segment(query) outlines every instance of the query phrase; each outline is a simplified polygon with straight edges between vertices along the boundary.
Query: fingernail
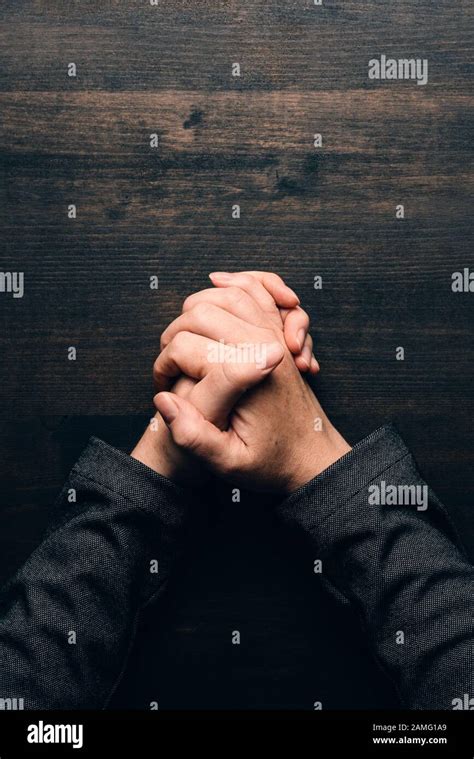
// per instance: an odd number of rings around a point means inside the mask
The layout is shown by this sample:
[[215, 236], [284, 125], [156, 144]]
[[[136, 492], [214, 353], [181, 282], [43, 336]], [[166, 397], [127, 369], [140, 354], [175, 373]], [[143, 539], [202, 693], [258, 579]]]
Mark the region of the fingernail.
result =
[[169, 394], [162, 394], [157, 400], [156, 405], [160, 413], [164, 420], [167, 425], [171, 424], [177, 416], [179, 410], [177, 404], [174, 402]]
[[223, 282], [225, 282], [230, 281], [230, 280], [232, 276], [230, 273], [224, 272], [213, 272], [209, 274], [210, 279], [211, 278], [217, 278]]
[[302, 350], [306, 334], [305, 330], [303, 328], [299, 330], [297, 337], [297, 341], [299, 348], [300, 352]]
[[297, 302], [297, 305], [300, 305], [300, 300], [298, 296], [295, 291], [290, 288], [288, 288], [289, 292], [294, 296]]
[[314, 355], [313, 355], [311, 359], [311, 371], [313, 371], [315, 373], [319, 372], [320, 368], [320, 366]]
[[301, 357], [306, 364], [307, 364], [308, 368], [310, 368], [312, 355], [311, 351], [309, 347], [310, 346], [305, 346], [301, 354]]
[[283, 350], [282, 346], [277, 343], [273, 343], [266, 346], [265, 361], [265, 368], [268, 369], [272, 368], [278, 363], [279, 363], [283, 356]]

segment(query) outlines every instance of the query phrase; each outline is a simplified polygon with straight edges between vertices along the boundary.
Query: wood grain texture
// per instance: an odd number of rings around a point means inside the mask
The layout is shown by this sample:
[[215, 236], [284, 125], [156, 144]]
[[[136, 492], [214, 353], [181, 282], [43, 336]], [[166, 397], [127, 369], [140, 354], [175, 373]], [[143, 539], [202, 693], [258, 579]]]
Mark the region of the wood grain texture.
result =
[[[382, 0], [326, 0], [321, 7], [315, 7], [312, 0], [255, 0], [251, 4], [237, 0], [201, 0], [198, 4], [184, 0], [162, 0], [157, 7], [151, 7], [146, 0], [83, 1], [43, 0], [6, 0], [3, 4], [1, 86], [6, 89], [47, 90], [55, 91], [69, 89], [62, 63], [77, 62], [82, 76], [73, 86], [85, 90], [140, 90], [175, 89], [226, 90], [232, 87], [240, 90], [323, 89], [346, 90], [367, 86], [367, 61], [384, 50], [399, 57], [412, 56], [430, 57], [433, 88], [464, 90], [468, 68], [473, 12], [470, 0], [459, 0], [455, 5], [424, 0], [401, 0], [397, 2]], [[230, 78], [232, 62], [241, 62], [243, 75], [238, 82]]]
[[[22, 301], [3, 297], [1, 305], [7, 348], [0, 372], [19, 408], [48, 413], [119, 413], [143, 411], [150, 400], [149, 372], [163, 327], [178, 313], [185, 295], [206, 286], [208, 271], [253, 267], [277, 270], [299, 291], [316, 327], [322, 364], [342, 369], [338, 387], [345, 393], [355, 380], [345, 364], [344, 347], [350, 341], [352, 355], [362, 362], [358, 380], [363, 394], [379, 395], [373, 383], [383, 379], [382, 396], [396, 386], [398, 373], [412, 372], [414, 382], [432, 387], [430, 359], [443, 352], [442, 374], [450, 363], [457, 376], [473, 378], [469, 353], [461, 347], [467, 340], [472, 310], [468, 294], [451, 294], [451, 272], [470, 263], [472, 241], [469, 197], [472, 189], [467, 131], [463, 125], [473, 101], [467, 95], [439, 97], [416, 92], [282, 93], [221, 94], [180, 93], [9, 93], [0, 95], [5, 117], [0, 147], [5, 177], [2, 219], [5, 236], [4, 269], [25, 270], [26, 294]], [[394, 346], [409, 339], [407, 362], [402, 368], [394, 362]], [[324, 149], [316, 151], [311, 143], [315, 129], [324, 135]], [[156, 152], [149, 147], [149, 134], [157, 130], [161, 146]], [[395, 220], [395, 205], [404, 202], [407, 219]], [[73, 344], [78, 350], [78, 361], [68, 362], [66, 348]], [[149, 276], [156, 274], [160, 280], [159, 292], [149, 290]], [[230, 218], [233, 203], [241, 204], [241, 220]], [[313, 290], [314, 274], [323, 276], [323, 291]], [[67, 219], [67, 205], [76, 203], [78, 218]], [[378, 378], [365, 363], [375, 361], [381, 365]], [[120, 366], [121, 383], [109, 382]], [[330, 335], [329, 354], [323, 348]]]
[[[254, 268], [276, 270], [296, 289], [311, 317], [322, 371], [315, 386], [326, 408], [352, 443], [391, 418], [396, 421], [432, 487], [443, 497], [473, 557], [472, 294], [451, 292], [451, 273], [474, 265], [472, 250], [472, 2], [461, 0], [455, 5], [425, 0], [330, 2], [316, 8], [310, 0], [227, 2], [164, 0], [157, 9], [144, 0], [111, 1], [5, 0], [0, 11], [0, 224], [3, 231], [0, 270], [25, 272], [25, 298], [0, 293], [1, 456], [0, 577], [7, 578], [39, 541], [55, 493], [91, 433], [127, 450], [150, 413], [152, 365], [163, 327], [178, 314], [185, 295], [207, 286], [209, 271]], [[141, 705], [156, 698], [169, 706], [310, 706], [319, 696], [330, 705], [362, 706], [389, 703], [392, 698], [370, 665], [364, 641], [346, 612], [331, 607], [309, 578], [297, 548], [286, 541], [261, 504], [249, 498], [238, 513], [223, 493], [203, 544], [179, 582], [162, 625], [151, 618], [117, 703]], [[368, 82], [367, 60], [381, 54], [429, 59], [429, 84]], [[228, 632], [245, 624], [252, 645], [238, 652], [228, 645]], [[262, 507], [251, 536], [245, 510]], [[406, 220], [395, 220], [395, 206], [404, 203]], [[232, 62], [241, 62], [242, 77], [231, 77]], [[67, 361], [67, 346], [77, 347], [77, 362]], [[241, 204], [241, 220], [230, 218], [233, 203]], [[66, 76], [70, 61], [78, 65], [77, 79]], [[77, 220], [66, 217], [69, 203], [77, 204]], [[405, 347], [405, 362], [395, 361], [396, 346]], [[323, 148], [312, 146], [315, 132], [323, 134]], [[159, 276], [159, 291], [148, 288], [151, 275]], [[159, 134], [159, 149], [150, 149], [149, 136]], [[323, 290], [313, 290], [313, 279], [323, 276]], [[156, 681], [163, 682], [162, 695], [154, 693]]]

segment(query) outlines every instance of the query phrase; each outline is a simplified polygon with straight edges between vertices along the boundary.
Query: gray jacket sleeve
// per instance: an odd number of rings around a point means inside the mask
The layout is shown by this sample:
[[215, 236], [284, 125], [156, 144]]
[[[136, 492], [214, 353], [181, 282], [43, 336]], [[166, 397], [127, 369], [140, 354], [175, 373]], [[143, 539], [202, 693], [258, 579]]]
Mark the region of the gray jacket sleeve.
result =
[[25, 709], [99, 709], [105, 707], [121, 677], [133, 640], [140, 612], [144, 606], [163, 592], [182, 545], [187, 500], [184, 491], [131, 457], [93, 438], [73, 469], [57, 501], [55, 516], [43, 541], [24, 565], [0, 593], [0, 699], [19, 699]]
[[416, 709], [453, 709], [466, 700], [465, 694], [473, 696], [473, 603], [474, 569], [465, 557], [442, 505], [420, 476], [410, 452], [393, 427], [385, 427], [374, 432], [323, 473], [291, 495], [279, 508], [280, 517], [307, 538], [324, 583], [351, 602], [357, 611], [378, 660], [397, 688], [403, 706]]

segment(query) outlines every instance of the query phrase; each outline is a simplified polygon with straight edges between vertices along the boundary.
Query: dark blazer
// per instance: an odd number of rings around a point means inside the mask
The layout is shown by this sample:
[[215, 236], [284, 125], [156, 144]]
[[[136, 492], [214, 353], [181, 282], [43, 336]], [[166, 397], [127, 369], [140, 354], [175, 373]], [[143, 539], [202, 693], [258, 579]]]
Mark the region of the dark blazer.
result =
[[[182, 549], [191, 494], [99, 439], [93, 438], [71, 472], [58, 499], [55, 516], [41, 545], [0, 593], [0, 707], [8, 703], [1, 699], [23, 699], [25, 709], [106, 709], [123, 675], [142, 611], [161, 597]], [[276, 507], [280, 518], [309, 542], [316, 566], [328, 590], [348, 599], [358, 612], [379, 663], [396, 686], [401, 705], [416, 709], [453, 709], [466, 694], [473, 694], [473, 567], [465, 557], [454, 530], [440, 502], [423, 481], [406, 446], [392, 427], [384, 427], [371, 434], [333, 465]]]

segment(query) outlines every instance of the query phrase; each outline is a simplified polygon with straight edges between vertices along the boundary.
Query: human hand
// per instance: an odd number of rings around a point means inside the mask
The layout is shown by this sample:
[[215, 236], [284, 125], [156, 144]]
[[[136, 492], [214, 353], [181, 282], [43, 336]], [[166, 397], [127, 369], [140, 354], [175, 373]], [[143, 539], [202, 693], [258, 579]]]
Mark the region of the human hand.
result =
[[[162, 351], [155, 364], [155, 377], [158, 387], [166, 388], [174, 377], [183, 373], [198, 380], [186, 398], [167, 392], [159, 392], [154, 402], [168, 426], [174, 442], [222, 476], [249, 488], [286, 493], [291, 492], [318, 474], [351, 449], [329, 421], [311, 390], [300, 374], [286, 343], [282, 329], [271, 312], [254, 300], [249, 300], [248, 292], [234, 285], [217, 291], [207, 290], [192, 296], [185, 303], [183, 313], [162, 334]], [[214, 365], [210, 360], [210, 352], [219, 355], [219, 346], [228, 344], [254, 346], [254, 359], [265, 348], [279, 346], [283, 356], [272, 372], [266, 372], [264, 382], [243, 395], [248, 377], [251, 366], [256, 372], [256, 363], [241, 361], [237, 352]]]
[[[239, 312], [244, 316], [252, 311], [252, 300], [256, 301], [282, 333], [294, 357], [295, 363], [301, 371], [308, 371], [313, 374], [319, 372], [319, 366], [312, 354], [312, 339], [308, 333], [309, 319], [306, 313], [300, 308], [298, 296], [275, 274], [264, 272], [245, 272], [231, 275], [222, 273], [215, 273], [210, 276], [216, 287], [227, 287], [227, 299], [240, 299], [240, 293], [236, 293], [235, 287], [239, 285], [247, 295], [247, 301], [241, 300]], [[187, 451], [175, 445], [171, 436], [159, 413], [157, 413], [131, 455], [170, 479], [185, 482], [198, 482], [206, 476], [203, 467]], [[183, 310], [188, 310], [207, 300], [216, 303], [223, 303], [221, 290], [207, 290], [190, 296], [185, 302]], [[172, 389], [178, 397], [187, 398], [196, 381], [184, 376], [179, 378]], [[261, 379], [262, 375], [258, 372], [246, 378], [248, 385]]]
[[[282, 326], [286, 344], [289, 349], [294, 356], [295, 364], [302, 373], [318, 374], [320, 367], [313, 353], [313, 341], [309, 331], [309, 316], [300, 306], [300, 302], [296, 293], [287, 286], [279, 276], [272, 272], [249, 271], [236, 273], [214, 272], [209, 275], [212, 282], [216, 288], [229, 287], [239, 288], [243, 290], [255, 300], [278, 327]], [[188, 309], [199, 302], [211, 302], [221, 306], [222, 302], [219, 291], [205, 290], [189, 297], [185, 303]], [[245, 303], [241, 303], [238, 313], [244, 320], [248, 320]], [[234, 293], [234, 300], [240, 297], [238, 293]]]

